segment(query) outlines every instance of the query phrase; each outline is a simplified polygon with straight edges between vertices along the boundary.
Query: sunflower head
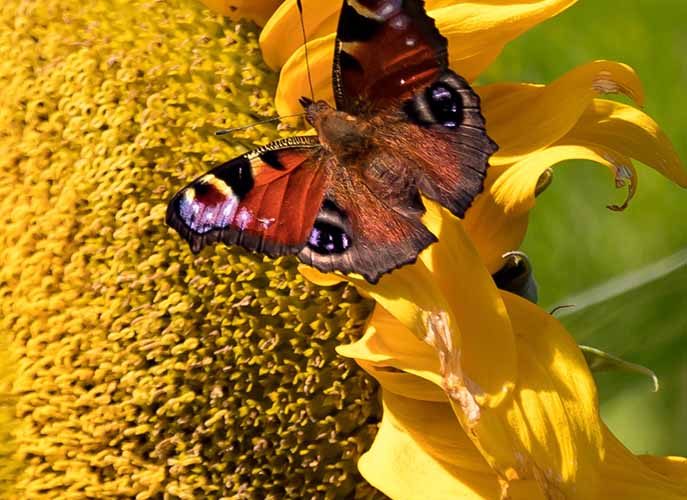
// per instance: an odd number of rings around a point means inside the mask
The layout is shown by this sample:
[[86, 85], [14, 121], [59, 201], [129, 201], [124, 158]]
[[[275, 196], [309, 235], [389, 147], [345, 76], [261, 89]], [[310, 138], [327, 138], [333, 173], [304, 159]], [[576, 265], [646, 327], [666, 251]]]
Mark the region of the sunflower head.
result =
[[0, 94], [1, 206], [7, 218], [0, 232], [0, 296], [3, 354], [10, 350], [16, 364], [3, 363], [0, 450], [0, 478], [15, 486], [17, 499], [60, 495], [194, 498], [219, 496], [306, 497], [370, 491], [356, 470], [356, 460], [373, 440], [379, 413], [375, 383], [350, 360], [336, 356], [335, 346], [356, 338], [371, 308], [351, 287], [323, 290], [302, 280], [292, 259], [268, 260], [236, 248], [215, 247], [196, 256], [164, 225], [165, 206], [174, 191], [210, 166], [283, 135], [273, 127], [263, 126], [235, 133], [230, 144], [213, 136], [216, 129], [245, 125], [273, 113], [272, 97], [277, 76], [262, 64], [255, 25], [235, 24], [193, 2], [25, 2], [10, 0], [0, 8], [1, 30]]

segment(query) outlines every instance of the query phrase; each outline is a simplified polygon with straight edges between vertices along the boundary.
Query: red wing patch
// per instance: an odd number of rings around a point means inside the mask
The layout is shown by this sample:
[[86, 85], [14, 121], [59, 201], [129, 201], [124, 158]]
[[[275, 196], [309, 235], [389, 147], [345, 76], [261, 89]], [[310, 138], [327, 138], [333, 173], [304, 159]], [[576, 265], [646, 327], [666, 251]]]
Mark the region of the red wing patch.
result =
[[422, 0], [345, 0], [339, 19], [334, 66], [334, 87], [337, 109], [355, 114], [380, 108], [390, 101], [408, 99], [413, 93], [431, 83], [448, 67], [447, 42], [435, 27], [434, 20], [425, 13]]
[[167, 223], [185, 238], [193, 251], [197, 252], [206, 245], [217, 242], [240, 245], [250, 250], [261, 252], [274, 256], [297, 253], [306, 243], [324, 196], [326, 173], [315, 158], [319, 150], [315, 143], [305, 147], [288, 146], [294, 141], [281, 141], [276, 144], [239, 157], [217, 167], [194, 181], [175, 195], [169, 205], [167, 213]]

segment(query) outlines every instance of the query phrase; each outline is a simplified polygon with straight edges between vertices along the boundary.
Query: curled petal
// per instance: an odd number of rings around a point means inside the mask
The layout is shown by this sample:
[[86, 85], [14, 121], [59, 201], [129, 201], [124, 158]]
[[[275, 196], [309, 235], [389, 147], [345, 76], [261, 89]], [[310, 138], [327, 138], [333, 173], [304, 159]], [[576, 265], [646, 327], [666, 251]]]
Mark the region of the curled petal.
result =
[[504, 208], [505, 213], [513, 216], [526, 213], [534, 206], [537, 184], [542, 174], [550, 167], [566, 160], [577, 159], [589, 160], [606, 166], [614, 173], [617, 188], [630, 184], [627, 198], [621, 206], [611, 205], [610, 208], [622, 210], [626, 206], [636, 190], [636, 172], [629, 158], [614, 151], [597, 145], [579, 145], [557, 145], [532, 153], [512, 166], [503, 170], [489, 190], [496, 204]]
[[237, 20], [244, 18], [249, 19], [259, 25], [263, 26], [277, 8], [281, 0], [201, 0], [202, 3], [210, 9], [232, 19]]
[[595, 99], [585, 111], [575, 126], [563, 139], [566, 143], [578, 143], [582, 142], [601, 145], [642, 162], [683, 187], [687, 187], [687, 171], [675, 150], [670, 140], [654, 120], [642, 111], [626, 104], [602, 99]]
[[478, 89], [490, 136], [499, 144], [500, 150], [489, 160], [492, 165], [506, 165], [514, 163], [531, 153], [555, 143], [573, 128], [594, 97], [602, 93], [621, 92], [641, 104], [643, 100], [642, 84], [631, 67], [618, 63], [607, 61], [598, 61], [577, 67], [548, 86], [525, 84], [494, 84]]

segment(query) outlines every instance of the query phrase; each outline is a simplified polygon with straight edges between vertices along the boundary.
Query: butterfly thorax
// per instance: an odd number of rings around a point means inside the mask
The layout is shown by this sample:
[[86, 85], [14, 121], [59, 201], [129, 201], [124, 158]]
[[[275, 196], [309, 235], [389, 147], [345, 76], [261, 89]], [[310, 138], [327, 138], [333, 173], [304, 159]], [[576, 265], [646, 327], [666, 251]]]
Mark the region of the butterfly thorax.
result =
[[317, 131], [321, 145], [339, 159], [344, 159], [352, 157], [358, 157], [370, 149], [371, 143], [371, 124], [366, 120], [341, 111], [336, 110], [323, 101], [314, 102], [310, 101], [306, 106], [306, 119]]

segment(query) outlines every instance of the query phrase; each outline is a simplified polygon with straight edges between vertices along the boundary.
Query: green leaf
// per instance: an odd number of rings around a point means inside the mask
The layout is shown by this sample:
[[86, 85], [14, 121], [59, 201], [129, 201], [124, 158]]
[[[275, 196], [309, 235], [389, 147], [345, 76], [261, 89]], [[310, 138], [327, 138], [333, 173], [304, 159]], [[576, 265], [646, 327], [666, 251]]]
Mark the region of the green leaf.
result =
[[600, 395], [602, 415], [611, 428], [625, 444], [638, 453], [687, 455], [687, 336], [687, 248], [666, 259], [564, 300], [560, 304], [573, 304], [579, 307], [560, 310], [558, 316], [579, 342], [589, 345], [634, 364], [647, 367], [654, 371], [661, 382], [661, 392], [652, 393], [644, 378], [623, 372], [611, 372], [595, 373]]

